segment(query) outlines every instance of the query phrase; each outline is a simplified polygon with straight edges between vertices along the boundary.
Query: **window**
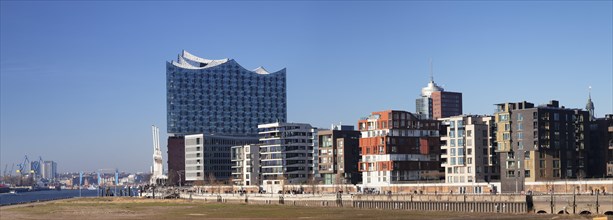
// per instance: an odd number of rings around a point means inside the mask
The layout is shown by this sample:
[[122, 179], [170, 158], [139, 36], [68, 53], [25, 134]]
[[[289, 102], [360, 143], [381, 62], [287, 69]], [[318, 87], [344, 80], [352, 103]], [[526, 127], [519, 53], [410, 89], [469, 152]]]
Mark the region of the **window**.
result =
[[510, 133], [504, 133], [503, 136], [503, 140], [510, 140]]
[[519, 131], [523, 130], [523, 124], [519, 123], [517, 126], [517, 128]]
[[200, 138], [197, 138], [196, 140], [196, 144], [200, 144]]
[[545, 168], [546, 166], [546, 161], [544, 160], [540, 160], [539, 163], [540, 168]]
[[524, 174], [525, 172], [525, 177], [530, 177], [530, 170], [525, 170], [525, 171]]
[[520, 113], [518, 113], [517, 117], [517, 121], [523, 121], [523, 115]]
[[467, 159], [467, 164], [470, 164], [468, 165], [472, 164], [472, 158], [470, 157], [468, 158]]
[[465, 131], [467, 132], [467, 137], [472, 137], [472, 130]]
[[472, 155], [472, 148], [468, 148], [467, 151], [467, 155]]
[[464, 148], [458, 148], [457, 155], [459, 156], [463, 156], [464, 154]]
[[456, 148], [451, 148], [450, 151], [450, 156], [456, 156]]
[[560, 161], [558, 160], [553, 160], [553, 168], [560, 168]]
[[523, 150], [524, 148], [523, 142], [521, 141], [519, 141], [518, 144], [518, 148], [519, 150]]
[[455, 139], [451, 139], [450, 141], [450, 145], [451, 147], [455, 147], [456, 146], [455, 143]]
[[510, 129], [511, 125], [509, 124], [505, 124], [504, 127], [504, 131], [510, 131]]
[[451, 130], [449, 133], [449, 137], [454, 138], [455, 138], [455, 130]]
[[467, 173], [470, 173], [468, 174], [472, 173], [472, 167], [467, 167]]

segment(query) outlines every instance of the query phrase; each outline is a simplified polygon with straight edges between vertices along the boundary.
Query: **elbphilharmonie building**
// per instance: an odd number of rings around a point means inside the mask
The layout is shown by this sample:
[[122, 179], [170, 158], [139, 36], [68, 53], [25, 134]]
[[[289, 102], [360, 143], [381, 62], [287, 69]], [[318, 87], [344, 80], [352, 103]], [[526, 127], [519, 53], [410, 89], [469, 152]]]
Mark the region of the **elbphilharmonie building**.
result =
[[192, 134], [211, 134], [237, 136], [255, 136], [258, 132], [258, 124], [278, 122], [285, 122], [287, 118], [286, 85], [286, 69], [275, 72], [269, 72], [261, 67], [251, 70], [246, 69], [232, 59], [212, 60], [198, 57], [184, 51], [178, 57], [176, 61], [167, 62], [166, 68], [167, 80], [167, 129], [169, 134], [179, 135]]

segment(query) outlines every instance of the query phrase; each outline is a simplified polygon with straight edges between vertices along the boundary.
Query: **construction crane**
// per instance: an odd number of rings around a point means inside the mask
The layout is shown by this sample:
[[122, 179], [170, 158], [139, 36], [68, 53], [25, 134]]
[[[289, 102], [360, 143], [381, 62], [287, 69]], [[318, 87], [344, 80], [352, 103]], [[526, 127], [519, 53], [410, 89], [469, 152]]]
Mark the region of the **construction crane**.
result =
[[[24, 163], [18, 164], [19, 169], [15, 171], [18, 173], [22, 175], [25, 175], [29, 173], [29, 171], [25, 169], [29, 166], [28, 165], [30, 162], [26, 154], [23, 162]], [[25, 170], [25, 174], [24, 172]]]
[[31, 168], [35, 175], [36, 176], [42, 176], [41, 169], [40, 169], [43, 164], [43, 160], [41, 156], [39, 156], [39, 160], [38, 161], [34, 161], [32, 162], [32, 166]]
[[6, 177], [7, 176], [8, 164], [6, 164], [4, 169], [3, 172], [3, 176]]

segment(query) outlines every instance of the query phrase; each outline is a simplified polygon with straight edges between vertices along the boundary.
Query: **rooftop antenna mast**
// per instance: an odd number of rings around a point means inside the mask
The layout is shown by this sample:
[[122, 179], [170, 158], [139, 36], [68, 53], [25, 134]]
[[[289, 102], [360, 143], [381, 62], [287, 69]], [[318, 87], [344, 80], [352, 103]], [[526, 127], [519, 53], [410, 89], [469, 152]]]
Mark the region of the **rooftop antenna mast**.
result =
[[430, 69], [429, 74], [430, 72], [430, 82], [434, 82], [433, 77], [433, 69], [432, 58], [430, 58], [429, 61], [429, 65]]
[[591, 99], [591, 91], [592, 87], [590, 85], [588, 88], [588, 93], [590, 101]]

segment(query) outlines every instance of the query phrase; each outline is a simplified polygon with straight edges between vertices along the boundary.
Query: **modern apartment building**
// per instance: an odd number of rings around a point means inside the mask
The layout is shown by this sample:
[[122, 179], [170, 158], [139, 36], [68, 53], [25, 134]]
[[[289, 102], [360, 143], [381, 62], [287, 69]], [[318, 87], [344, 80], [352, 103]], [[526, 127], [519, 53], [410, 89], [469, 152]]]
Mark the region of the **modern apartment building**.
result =
[[358, 121], [358, 130], [362, 133], [359, 143], [362, 157], [359, 163], [359, 170], [362, 174], [363, 186], [367, 188], [377, 188], [390, 184], [416, 180], [440, 179], [444, 176], [440, 171], [440, 149], [439, 130], [440, 122], [436, 120], [420, 119], [413, 114], [405, 111], [389, 110], [385, 111], [374, 112]]
[[331, 130], [319, 130], [317, 134], [318, 136], [318, 169], [324, 184], [356, 184], [361, 182], [362, 176], [358, 169], [358, 164], [360, 156], [359, 140], [360, 136], [360, 132], [355, 130], [353, 126], [337, 125], [332, 125]]
[[232, 146], [232, 152], [231, 159], [233, 164], [232, 167], [232, 179], [235, 185], [245, 186], [256, 185], [260, 185], [260, 156], [259, 152], [260, 148], [258, 144], [251, 144], [249, 145]]
[[185, 181], [204, 181], [205, 183], [216, 182], [227, 182], [230, 180], [232, 171], [231, 152], [231, 146], [254, 144], [258, 142], [257, 138], [251, 137], [220, 136], [216, 135], [210, 135], [197, 134], [193, 135], [188, 135], [184, 136], [185, 140]]
[[309, 179], [314, 177], [316, 165], [315, 161], [317, 158], [316, 153], [316, 141], [317, 130], [310, 125], [303, 123], [292, 123], [276, 122], [278, 123], [263, 124], [258, 126], [259, 131], [261, 179], [264, 185], [276, 184], [295, 184], [306, 183]]
[[613, 114], [608, 114], [601, 118], [595, 118], [590, 121], [590, 138], [592, 150], [589, 151], [589, 158], [587, 166], [589, 167], [587, 175], [590, 177], [600, 178], [607, 177], [613, 177]]
[[208, 134], [240, 136], [248, 135], [257, 136], [257, 125], [275, 122], [285, 122], [287, 117], [286, 100], [286, 69], [271, 73], [260, 67], [254, 70], [247, 70], [232, 59], [211, 60], [198, 57], [184, 51], [178, 57], [176, 61], [167, 62], [166, 68], [167, 86], [167, 115], [168, 133], [181, 136], [188, 134]]
[[42, 178], [45, 179], [49, 180], [53, 180], [56, 178], [57, 174], [57, 163], [53, 161], [44, 161], [42, 165], [42, 171], [41, 169], [42, 174]]
[[471, 183], [499, 181], [500, 177], [499, 170], [498, 158], [495, 151], [495, 126], [493, 116], [467, 115], [461, 115], [444, 118], [439, 118], [446, 130], [446, 134], [441, 136], [441, 153], [442, 165], [445, 169], [445, 183]]
[[422, 88], [420, 97], [416, 99], [416, 113], [420, 118], [427, 119], [435, 119], [459, 115], [463, 114], [462, 113], [462, 93], [456, 92], [452, 92], [444, 91], [444, 89], [436, 84], [432, 78], [426, 87]]
[[497, 104], [497, 112], [495, 113], [497, 149], [501, 163], [501, 192], [519, 192], [524, 191], [524, 182], [549, 181], [563, 179], [587, 177], [588, 161], [587, 153], [590, 149], [589, 130], [589, 112], [578, 109], [569, 109], [559, 105], [558, 101], [553, 100], [549, 104], [537, 106], [529, 102], [509, 103]]
[[607, 177], [613, 177], [613, 114], [608, 114], [601, 118], [597, 118], [595, 115], [595, 108], [591, 98], [591, 90], [586, 105], [586, 111], [588, 111], [590, 120], [590, 138], [592, 150], [587, 153], [589, 158], [587, 166], [589, 167], [587, 174], [590, 177], [596, 177], [600, 178]]

